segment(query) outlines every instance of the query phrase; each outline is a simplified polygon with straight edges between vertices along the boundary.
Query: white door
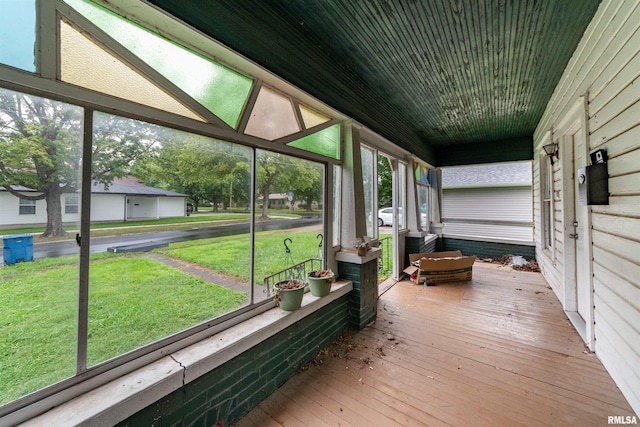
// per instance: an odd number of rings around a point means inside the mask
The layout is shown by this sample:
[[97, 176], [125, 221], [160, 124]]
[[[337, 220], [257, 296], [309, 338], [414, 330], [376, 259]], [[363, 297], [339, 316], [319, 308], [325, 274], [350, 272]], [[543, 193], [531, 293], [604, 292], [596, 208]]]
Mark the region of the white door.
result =
[[571, 139], [573, 140], [574, 180], [574, 211], [575, 217], [573, 222], [574, 232], [569, 235], [575, 246], [575, 271], [576, 285], [575, 283], [577, 308], [578, 313], [585, 322], [589, 322], [591, 317], [590, 308], [592, 299], [590, 282], [590, 278], [588, 272], [589, 254], [588, 213], [589, 207], [578, 202], [578, 169], [583, 168], [588, 164], [587, 154], [585, 146], [584, 135], [581, 127], [571, 134]]

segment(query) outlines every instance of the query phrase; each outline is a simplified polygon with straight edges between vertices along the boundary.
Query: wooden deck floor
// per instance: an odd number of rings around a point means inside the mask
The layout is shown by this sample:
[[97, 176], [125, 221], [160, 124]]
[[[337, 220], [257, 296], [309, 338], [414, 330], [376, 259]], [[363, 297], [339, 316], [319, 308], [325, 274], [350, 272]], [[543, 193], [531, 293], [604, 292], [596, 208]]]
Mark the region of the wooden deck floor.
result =
[[424, 287], [407, 282], [399, 282], [380, 297], [377, 321], [363, 330], [346, 334], [239, 422], [238, 426], [474, 426], [606, 426], [609, 416], [635, 414], [595, 355], [588, 352], [579, 336], [566, 317], [559, 302], [540, 274], [516, 271], [491, 264], [475, 263], [472, 282]]

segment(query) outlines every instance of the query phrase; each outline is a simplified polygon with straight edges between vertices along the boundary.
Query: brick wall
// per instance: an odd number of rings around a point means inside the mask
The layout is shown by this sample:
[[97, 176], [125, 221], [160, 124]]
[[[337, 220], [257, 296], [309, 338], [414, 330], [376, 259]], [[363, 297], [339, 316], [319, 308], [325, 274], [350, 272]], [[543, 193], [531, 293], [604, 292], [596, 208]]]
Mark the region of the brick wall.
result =
[[352, 327], [359, 330], [363, 328], [371, 322], [375, 320], [377, 313], [378, 283], [378, 260], [377, 258], [364, 264], [355, 264], [342, 261], [338, 262], [338, 276], [342, 279], [352, 281], [353, 287], [349, 303], [349, 311], [350, 323]]
[[535, 247], [533, 246], [503, 243], [475, 241], [470, 240], [447, 238], [438, 238], [438, 251], [443, 251], [460, 250], [463, 255], [497, 258], [503, 255], [518, 255], [522, 256], [526, 259], [535, 259]]
[[409, 254], [431, 252], [436, 252], [436, 239], [432, 240], [428, 243], [425, 243], [425, 237], [405, 237], [405, 257], [404, 264], [401, 269], [403, 269], [409, 265]]
[[298, 369], [313, 358], [320, 349], [324, 348], [347, 329], [352, 308], [351, 294], [347, 294], [297, 322], [291, 326], [194, 381], [177, 390], [119, 424], [119, 426], [135, 427], [140, 426], [228, 426], [238, 420], [295, 374]]

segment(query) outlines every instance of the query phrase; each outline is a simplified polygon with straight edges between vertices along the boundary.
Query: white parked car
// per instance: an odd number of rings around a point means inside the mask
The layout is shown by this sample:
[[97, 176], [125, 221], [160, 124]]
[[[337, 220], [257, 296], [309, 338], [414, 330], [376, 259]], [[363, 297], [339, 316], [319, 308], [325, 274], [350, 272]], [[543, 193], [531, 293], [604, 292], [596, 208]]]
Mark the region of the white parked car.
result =
[[[387, 225], [391, 226], [393, 221], [393, 209], [392, 207], [389, 207], [381, 209], [378, 212], [378, 226], [382, 226]], [[399, 219], [401, 219], [402, 215], [402, 211], [400, 207], [399, 209]]]

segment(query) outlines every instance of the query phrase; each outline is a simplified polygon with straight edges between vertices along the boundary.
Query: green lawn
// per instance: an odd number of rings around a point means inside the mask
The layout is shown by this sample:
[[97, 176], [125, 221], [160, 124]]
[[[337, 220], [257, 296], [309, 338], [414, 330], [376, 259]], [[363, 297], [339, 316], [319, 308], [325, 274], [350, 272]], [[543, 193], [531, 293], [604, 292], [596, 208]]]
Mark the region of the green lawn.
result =
[[[88, 362], [91, 366], [235, 309], [248, 299], [246, 294], [209, 283], [140, 254], [92, 254], [90, 268]], [[75, 374], [78, 286], [78, 256], [44, 259], [0, 268], [0, 405]], [[203, 266], [246, 283], [249, 278], [249, 234], [177, 243], [154, 252]], [[282, 230], [255, 233], [255, 279], [260, 284], [265, 276], [290, 266], [292, 261], [286, 256], [283, 240], [290, 237], [291, 257], [294, 263], [319, 257], [317, 231]]]
[[103, 361], [228, 312], [239, 307], [247, 298], [247, 293], [236, 292], [227, 288], [207, 283], [200, 279], [168, 266], [146, 258], [120, 258], [93, 263], [90, 270], [88, 360], [89, 365]]
[[[101, 256], [91, 263], [89, 314], [88, 363], [93, 365], [237, 308], [246, 300], [246, 294], [211, 284], [155, 261], [139, 257]], [[0, 404], [73, 375], [75, 371], [78, 271], [77, 262], [72, 258], [59, 258], [18, 264], [14, 266], [1, 268], [0, 317]]]
[[[218, 238], [198, 240], [196, 244], [192, 242], [183, 242], [171, 244], [166, 248], [158, 249], [156, 251], [172, 257], [204, 266], [222, 273], [238, 277], [244, 281], [249, 281], [249, 234], [243, 234]], [[289, 245], [293, 262], [298, 263], [310, 258], [319, 258], [319, 240], [316, 239], [318, 232], [292, 232], [291, 229], [256, 233], [255, 242], [255, 281], [261, 284], [264, 277], [291, 266], [287, 258], [283, 241], [288, 237], [293, 240]]]

